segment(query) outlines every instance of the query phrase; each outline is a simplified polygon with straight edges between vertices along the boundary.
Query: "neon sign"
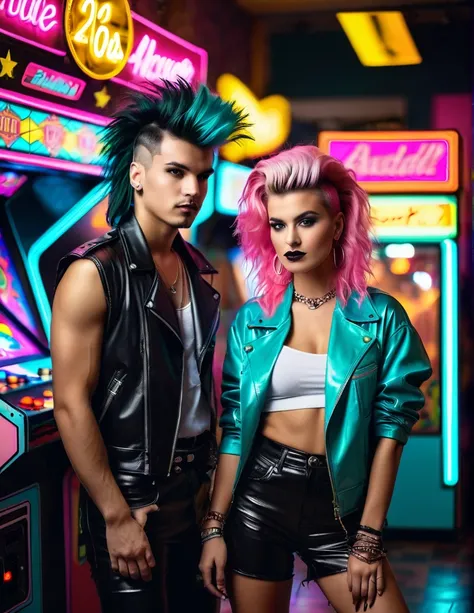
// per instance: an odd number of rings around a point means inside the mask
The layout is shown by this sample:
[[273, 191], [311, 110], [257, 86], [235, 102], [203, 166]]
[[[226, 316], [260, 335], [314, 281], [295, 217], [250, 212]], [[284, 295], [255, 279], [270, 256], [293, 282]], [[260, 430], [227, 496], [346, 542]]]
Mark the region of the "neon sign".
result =
[[52, 158], [66, 161], [76, 167], [80, 165], [96, 166], [99, 174], [100, 138], [101, 126], [71, 118], [57, 111], [58, 107], [51, 104], [53, 112], [47, 110], [44, 102], [44, 110], [38, 110], [31, 106], [5, 102], [0, 99], [0, 159], [10, 159], [19, 161], [21, 156], [28, 158], [28, 154], [39, 161], [43, 158]]
[[65, 31], [69, 48], [79, 68], [91, 78], [105, 80], [117, 75], [126, 64], [133, 45], [133, 27], [129, 4], [127, 0], [110, 2], [99, 0], [67, 0], [65, 12]]
[[0, 31], [12, 37], [60, 55], [66, 55], [61, 49], [61, 38], [62, 34], [60, 25], [61, 5], [60, 0], [0, 0], [0, 17], [2, 24]]
[[61, 73], [46, 67], [30, 62], [25, 70], [22, 80], [22, 86], [71, 100], [78, 100], [81, 96], [86, 84], [83, 80], [67, 75]]
[[254, 140], [245, 140], [241, 143], [229, 143], [223, 146], [220, 152], [223, 157], [231, 162], [239, 162], [248, 158], [255, 158], [270, 154], [284, 144], [290, 132], [291, 124], [291, 106], [288, 100], [279, 95], [272, 95], [260, 100], [255, 96], [251, 90], [232, 74], [222, 74], [217, 81], [217, 91], [224, 100], [235, 101], [238, 107], [245, 109], [252, 127], [248, 129], [248, 133], [252, 135]]
[[14, 112], [13, 112], [10, 106], [6, 105], [0, 112], [0, 139], [3, 139], [8, 148], [19, 136], [21, 131], [21, 118]]
[[457, 199], [452, 196], [371, 196], [370, 200], [372, 221], [377, 237], [385, 239], [399, 237], [409, 238], [424, 241], [440, 240], [455, 237], [457, 233]]
[[141, 78], [152, 82], [156, 82], [162, 79], [166, 79], [170, 81], [176, 81], [179, 76], [188, 82], [192, 82], [194, 77], [195, 71], [194, 67], [189, 58], [185, 58], [181, 61], [177, 61], [162, 55], [155, 53], [157, 46], [157, 41], [145, 34], [138, 45], [136, 51], [129, 57], [128, 64], [133, 67], [132, 71], [134, 75], [138, 74]]
[[321, 132], [319, 142], [320, 148], [343, 163], [347, 167], [354, 171], [357, 179], [363, 188], [372, 193], [389, 192], [452, 192], [457, 191], [459, 167], [458, 152], [459, 142], [457, 133], [453, 131], [435, 132]]
[[134, 46], [121, 73], [114, 77], [113, 81], [136, 90], [146, 89], [149, 82], [156, 83], [163, 79], [174, 81], [179, 77], [194, 85], [200, 82], [205, 82], [207, 77], [207, 52], [170, 33], [140, 16], [132, 12], [134, 36]]

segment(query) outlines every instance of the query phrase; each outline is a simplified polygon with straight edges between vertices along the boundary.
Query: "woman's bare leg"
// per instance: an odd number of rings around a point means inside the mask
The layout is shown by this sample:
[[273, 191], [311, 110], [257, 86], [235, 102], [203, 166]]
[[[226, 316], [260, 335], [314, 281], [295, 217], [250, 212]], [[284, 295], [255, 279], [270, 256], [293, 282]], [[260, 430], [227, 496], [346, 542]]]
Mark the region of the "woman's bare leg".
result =
[[[352, 613], [356, 610], [352, 600], [352, 595], [348, 588], [347, 577], [347, 573], [341, 573], [323, 578], [317, 581], [319, 586], [337, 613]], [[370, 609], [371, 613], [410, 613], [395, 578], [392, 570], [387, 560], [384, 560], [384, 569], [385, 589], [382, 596], [377, 596], [373, 607]], [[357, 611], [364, 611], [364, 602], [361, 602]]]
[[232, 613], [289, 613], [292, 586], [293, 580], [291, 579], [284, 581], [266, 581], [247, 577], [236, 573], [232, 573], [227, 582], [232, 609]]

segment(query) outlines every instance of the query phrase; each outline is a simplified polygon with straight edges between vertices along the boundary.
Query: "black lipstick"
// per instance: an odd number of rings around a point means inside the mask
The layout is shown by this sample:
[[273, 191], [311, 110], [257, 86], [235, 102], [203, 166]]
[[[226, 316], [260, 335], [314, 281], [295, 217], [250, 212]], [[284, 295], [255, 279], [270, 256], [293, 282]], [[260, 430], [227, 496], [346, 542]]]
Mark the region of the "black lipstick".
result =
[[295, 250], [296, 251], [289, 251], [284, 254], [284, 255], [289, 261], [293, 262], [298, 261], [303, 258], [306, 254], [307, 253], [303, 252]]

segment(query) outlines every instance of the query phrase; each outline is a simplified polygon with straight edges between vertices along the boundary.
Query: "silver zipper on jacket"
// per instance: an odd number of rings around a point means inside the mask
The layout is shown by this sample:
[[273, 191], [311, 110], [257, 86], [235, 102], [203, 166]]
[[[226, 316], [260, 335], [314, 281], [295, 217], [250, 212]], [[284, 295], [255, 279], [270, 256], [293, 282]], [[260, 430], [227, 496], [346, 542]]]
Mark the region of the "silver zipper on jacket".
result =
[[[178, 418], [177, 426], [174, 438], [168, 471], [168, 476], [170, 476], [172, 467], [173, 461], [178, 435], [182, 409], [183, 390], [184, 378], [184, 353], [183, 351], [182, 364], [182, 368], [181, 387]], [[202, 350], [198, 365], [198, 370], [200, 373], [202, 362], [206, 352], [212, 338], [214, 334], [216, 326], [216, 322], [218, 321], [219, 311], [217, 311], [213, 322], [213, 327], [211, 332], [205, 345]]]
[[185, 357], [183, 350], [182, 361], [182, 369], [180, 391], [180, 398], [179, 405], [178, 418], [175, 432], [171, 454], [170, 459], [168, 470], [168, 476], [170, 476], [173, 463], [173, 460], [177, 441], [180, 423], [181, 419], [182, 405], [183, 395], [184, 373], [184, 361]]
[[333, 495], [333, 499], [332, 501], [334, 512], [334, 516], [335, 520], [339, 522], [345, 533], [347, 538], [348, 534], [346, 527], [345, 527], [341, 517], [334, 486], [331, 472], [329, 458], [327, 462], [328, 472], [330, 479], [331, 487]]
[[[333, 481], [328, 454], [326, 452], [327, 458], [328, 474], [329, 474], [333, 496], [333, 501], [334, 517], [340, 524], [344, 530], [347, 537], [348, 533], [343, 523], [340, 515], [340, 511], [336, 494]], [[335, 401], [334, 406], [334, 411], [344, 390], [348, 382], [352, 375], [352, 369], [350, 369], [349, 373], [340, 389]], [[326, 430], [325, 441], [327, 451], [327, 432]], [[369, 347], [368, 346], [364, 355], [368, 351]]]
[[213, 322], [211, 332], [208, 337], [208, 338], [201, 352], [201, 355], [199, 359], [198, 365], [198, 369], [199, 373], [201, 372], [201, 368], [206, 352], [213, 337], [216, 331], [218, 320], [219, 322], [219, 310], [217, 310]]
[[111, 404], [114, 399], [118, 393], [127, 375], [126, 371], [118, 378], [118, 374], [120, 371], [116, 371], [116, 372], [113, 376], [111, 384], [109, 384], [107, 392], [107, 396], [104, 404], [102, 408], [101, 413], [98, 420], [98, 423], [101, 423]]
[[144, 397], [145, 409], [144, 414], [145, 436], [148, 446], [149, 454], [148, 458], [149, 470], [151, 473], [152, 455], [152, 444], [149, 427], [149, 386], [148, 382], [149, 376], [148, 370], [149, 366], [149, 344], [148, 323], [145, 316], [144, 321], [144, 342], [143, 346], [144, 366]]

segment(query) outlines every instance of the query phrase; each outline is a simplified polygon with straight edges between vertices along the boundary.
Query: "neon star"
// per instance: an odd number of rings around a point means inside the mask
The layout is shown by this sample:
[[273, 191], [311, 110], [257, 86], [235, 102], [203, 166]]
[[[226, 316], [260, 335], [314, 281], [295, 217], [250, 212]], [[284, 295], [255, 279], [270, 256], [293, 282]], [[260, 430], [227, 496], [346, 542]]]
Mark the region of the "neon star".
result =
[[10, 49], [4, 58], [0, 57], [1, 69], [0, 78], [6, 76], [12, 78], [14, 78], [13, 74], [13, 70], [18, 63], [11, 59]]
[[99, 108], [105, 108], [109, 102], [111, 98], [112, 97], [108, 94], [106, 86], [104, 86], [101, 90], [94, 93], [94, 96], [96, 100], [95, 106]]

